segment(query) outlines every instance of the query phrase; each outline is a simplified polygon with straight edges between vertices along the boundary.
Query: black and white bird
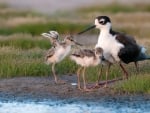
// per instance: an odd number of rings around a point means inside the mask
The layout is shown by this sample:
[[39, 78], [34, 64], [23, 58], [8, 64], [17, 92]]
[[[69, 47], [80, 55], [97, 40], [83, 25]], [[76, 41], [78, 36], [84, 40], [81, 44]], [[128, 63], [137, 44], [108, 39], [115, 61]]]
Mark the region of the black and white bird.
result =
[[70, 36], [66, 36], [64, 40], [65, 41], [60, 42], [56, 41], [55, 43], [55, 47], [51, 47], [46, 54], [45, 58], [46, 62], [46, 64], [52, 64], [52, 72], [54, 76], [55, 82], [56, 84], [60, 83], [61, 84], [66, 83], [62, 80], [59, 80], [55, 72], [55, 64], [59, 63], [60, 62], [68, 55], [69, 55], [69, 54], [71, 50], [71, 46], [74, 45], [82, 45], [73, 40], [73, 37], [69, 35]]
[[[77, 71], [78, 89], [86, 91], [91, 91], [91, 89], [88, 89], [86, 86], [85, 72], [86, 68], [92, 66], [96, 66], [101, 63], [101, 62], [103, 59], [103, 52], [102, 48], [98, 48], [100, 47], [93, 49], [95, 50], [86, 49], [82, 49], [76, 52], [71, 54], [70, 58], [74, 61], [77, 62], [75, 63], [81, 66]], [[83, 82], [83, 89], [81, 88], [80, 81], [80, 76], [82, 72]]]
[[[103, 50], [103, 54], [105, 59], [109, 62], [109, 66], [108, 66], [110, 69], [110, 65], [117, 62], [119, 64], [126, 76], [127, 79], [128, 77], [128, 73], [124, 67], [123, 68], [122, 62], [127, 64], [131, 62], [135, 62], [135, 64], [139, 61], [150, 59], [150, 56], [146, 55], [145, 51], [147, 50], [143, 47], [137, 44], [137, 43], [133, 37], [125, 34], [124, 33], [120, 33], [112, 30], [112, 26], [110, 18], [107, 16], [99, 16], [95, 18], [95, 24], [92, 26], [77, 34], [81, 34], [91, 29], [96, 28], [100, 30], [100, 35], [99, 33], [98, 41], [95, 47], [101, 47]], [[108, 70], [109, 72], [109, 69]]]

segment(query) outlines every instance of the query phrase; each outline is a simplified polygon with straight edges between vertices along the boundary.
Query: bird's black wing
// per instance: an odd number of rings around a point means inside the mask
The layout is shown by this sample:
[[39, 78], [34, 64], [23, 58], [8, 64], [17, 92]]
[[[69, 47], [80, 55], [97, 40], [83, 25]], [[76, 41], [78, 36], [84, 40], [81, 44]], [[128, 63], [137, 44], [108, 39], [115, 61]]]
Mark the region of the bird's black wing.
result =
[[138, 45], [133, 37], [123, 34], [119, 33], [117, 33], [116, 36], [116, 40], [117, 40], [124, 45], [124, 48], [121, 48], [118, 54], [119, 58], [125, 63], [127, 63], [134, 62], [136, 58], [137, 58], [140, 53], [140, 49], [139, 45]]

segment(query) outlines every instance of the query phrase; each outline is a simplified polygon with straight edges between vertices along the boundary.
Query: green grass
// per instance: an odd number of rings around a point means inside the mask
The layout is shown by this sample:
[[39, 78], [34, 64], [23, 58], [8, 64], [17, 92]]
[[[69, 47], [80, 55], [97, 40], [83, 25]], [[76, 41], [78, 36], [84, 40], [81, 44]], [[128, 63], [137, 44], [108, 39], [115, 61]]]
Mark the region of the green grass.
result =
[[43, 32], [46, 32], [50, 30], [57, 30], [60, 34], [64, 33], [62, 34], [66, 33], [64, 34], [69, 33], [76, 33], [84, 29], [86, 25], [80, 25], [72, 23], [65, 23], [61, 22], [63, 23], [55, 22], [50, 22], [46, 23], [41, 23], [29, 24], [25, 24], [13, 27], [6, 27], [4, 28], [0, 27], [0, 34], [3, 35], [10, 35], [16, 33], [27, 33], [33, 35], [39, 35]]
[[85, 8], [82, 8], [78, 10], [78, 12], [83, 13], [92, 13], [96, 12], [109, 13], [113, 13], [113, 14], [122, 12], [126, 13], [141, 12], [150, 12], [150, 5], [148, 4], [140, 4], [130, 5], [132, 6], [128, 5], [122, 5], [117, 3], [113, 3], [111, 4], [102, 6], [102, 5], [97, 6], [93, 6]]
[[48, 39], [45, 39], [41, 37], [43, 36], [39, 37], [32, 37], [31, 35], [23, 34], [17, 34], [12, 36], [6, 37], [2, 37], [0, 40], [0, 47], [8, 46], [11, 47], [18, 49], [29, 49], [36, 48], [47, 49], [51, 47], [51, 45]]
[[[72, 23], [67, 23], [53, 22], [49, 22], [47, 23], [41, 23], [29, 24], [25, 24], [13, 27], [7, 27], [1, 28], [0, 26], [0, 34], [3, 35], [10, 35], [18, 33], [29, 34], [31, 34], [33, 36], [41, 36], [39, 35], [43, 32], [46, 32], [50, 30], [55, 30], [59, 32], [61, 34], [75, 34], [83, 30], [89, 26], [90, 26], [89, 24], [85, 24], [85, 23], [81, 25], [82, 24]], [[145, 29], [137, 27], [132, 27], [128, 26], [130, 27], [115, 27], [114, 29], [119, 31], [122, 32], [130, 34], [134, 36], [135, 34], [139, 37], [149, 37], [150, 35], [148, 29], [143, 30]], [[85, 33], [92, 34], [97, 34], [97, 30], [90, 30], [92, 31]]]
[[[52, 75], [51, 68], [50, 66], [45, 64], [44, 57], [44, 55], [46, 51], [41, 49], [36, 48], [34, 49], [26, 50], [16, 49], [9, 47], [4, 47], [0, 49], [0, 60], [1, 58], [0, 67], [0, 77], [3, 78], [9, 78], [19, 76], [47, 76]], [[68, 59], [66, 59], [60, 63], [56, 65], [56, 71], [57, 73], [62, 75], [63, 74], [71, 73], [75, 72], [75, 71], [77, 67], [75, 64]]]
[[44, 65], [44, 64], [40, 58], [42, 58], [42, 50], [38, 49], [36, 49], [25, 51], [19, 49], [15, 49], [10, 47], [2, 47], [0, 51], [1, 54], [0, 55], [1, 62], [0, 63], [0, 77], [7, 77], [22, 76], [26, 76], [30, 75], [31, 76], [35, 75], [37, 76], [41, 76], [41, 72], [43, 76], [47, 74], [48, 73], [48, 69], [47, 71], [43, 71], [46, 69], [46, 65]]
[[[52, 75], [51, 68], [51, 66], [46, 65], [44, 59], [44, 55], [46, 52], [46, 50], [45, 49], [35, 48], [25, 49], [17, 48], [19, 49], [9, 46], [10, 47], [4, 46], [0, 48], [0, 60], [1, 58], [0, 67], [0, 77], [5, 78], [17, 76], [45, 76]], [[79, 66], [77, 65], [67, 57], [66, 59], [56, 65], [56, 70], [57, 74], [61, 75], [68, 74], [75, 74]], [[91, 81], [96, 81], [97, 75], [99, 71], [99, 66], [95, 67], [91, 67], [87, 68], [86, 77]], [[116, 73], [116, 71], [114, 75], [113, 72], [117, 69], [113, 68], [111, 72], [111, 74], [110, 78], [113, 78]], [[103, 79], [105, 79], [105, 76], [103, 76]]]
[[[87, 78], [89, 82], [95, 82], [97, 79], [98, 75], [100, 71], [101, 65], [94, 67], [90, 67], [86, 69], [86, 78]], [[122, 75], [121, 71], [120, 71], [118, 66], [116, 65], [115, 65], [111, 67], [111, 70], [109, 74], [108, 79], [110, 79], [110, 80], [115, 78], [120, 77], [121, 73]], [[104, 66], [103, 69], [101, 76], [102, 77], [101, 80], [103, 81], [104, 80], [105, 82], [106, 78], [105, 74], [107, 73], [105, 73], [107, 66]]]
[[149, 74], [146, 74], [144, 75], [133, 76], [128, 79], [130, 80], [122, 81], [118, 84], [115, 86], [117, 91], [119, 90], [119, 91], [127, 93], [141, 93], [145, 92], [143, 93], [149, 93], [150, 95], [150, 78]]
[[[43, 32], [46, 32], [50, 30], [55, 30], [59, 32], [61, 34], [73, 34], [73, 35], [83, 30], [89, 26], [90, 26], [90, 24], [82, 23], [84, 24], [75, 23], [59, 22], [48, 22], [46, 23], [38, 23], [28, 24], [24, 24], [12, 27], [0, 27], [0, 34], [3, 35], [11, 35], [19, 33], [27, 34], [31, 34], [33, 36], [41, 36], [39, 35]], [[117, 30], [121, 32], [127, 33], [134, 36], [136, 34], [137, 37], [150, 37], [150, 34], [148, 30], [150, 28], [138, 27], [134, 27], [128, 26], [122, 27], [124, 26], [119, 27], [121, 26], [117, 26], [113, 29], [116, 30]], [[92, 30], [86, 33], [87, 34], [97, 34], [97, 31], [99, 30]]]

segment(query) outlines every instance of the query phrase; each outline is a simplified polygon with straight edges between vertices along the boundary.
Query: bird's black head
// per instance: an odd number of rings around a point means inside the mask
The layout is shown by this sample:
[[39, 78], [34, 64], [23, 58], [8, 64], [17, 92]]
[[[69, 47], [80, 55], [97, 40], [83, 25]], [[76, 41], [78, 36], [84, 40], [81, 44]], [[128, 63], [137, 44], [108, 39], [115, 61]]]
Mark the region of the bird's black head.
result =
[[111, 21], [109, 17], [107, 16], [99, 16], [95, 18], [95, 22], [94, 25], [93, 25], [78, 33], [79, 34], [81, 34], [94, 28], [97, 28], [102, 30], [103, 29], [108, 29], [108, 31], [111, 27]]
[[98, 16], [98, 18], [97, 16], [95, 20], [98, 20], [98, 23], [102, 25], [104, 25], [108, 23], [111, 23], [111, 21], [109, 17], [107, 16]]

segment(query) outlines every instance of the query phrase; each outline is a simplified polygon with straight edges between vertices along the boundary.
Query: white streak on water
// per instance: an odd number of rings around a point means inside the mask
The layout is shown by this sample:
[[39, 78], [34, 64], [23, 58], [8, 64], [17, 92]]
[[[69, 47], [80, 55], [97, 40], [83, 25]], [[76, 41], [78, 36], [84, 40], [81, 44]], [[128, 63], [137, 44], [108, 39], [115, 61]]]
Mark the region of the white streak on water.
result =
[[52, 101], [49, 101], [45, 102], [0, 102], [0, 113], [150, 113], [149, 108], [145, 108], [145, 105], [142, 105], [142, 106], [138, 108], [133, 106], [134, 107], [130, 106], [131, 107], [124, 105], [126, 106], [119, 106], [114, 103], [111, 103], [111, 105], [103, 105], [103, 103], [91, 102], [82, 102], [64, 103], [60, 101], [61, 102]]

